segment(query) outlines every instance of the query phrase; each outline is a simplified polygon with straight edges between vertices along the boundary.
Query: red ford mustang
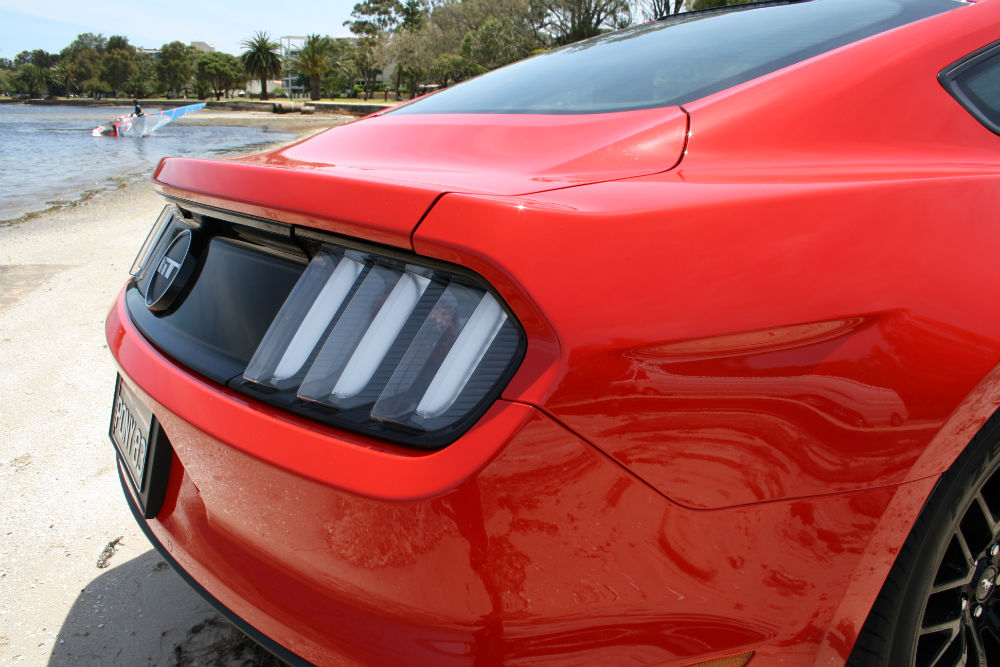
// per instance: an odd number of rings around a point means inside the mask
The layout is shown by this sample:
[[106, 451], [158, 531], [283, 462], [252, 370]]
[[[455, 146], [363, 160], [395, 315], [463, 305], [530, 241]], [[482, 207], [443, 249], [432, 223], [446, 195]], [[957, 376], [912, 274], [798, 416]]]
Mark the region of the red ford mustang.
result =
[[120, 369], [110, 427], [126, 496], [147, 536], [177, 570], [247, 632], [290, 663], [390, 665], [556, 664], [769, 665], [1000, 665], [1000, 313], [991, 300], [1000, 289], [1000, 0], [811, 0], [767, 3], [682, 15], [565, 47], [272, 153], [231, 160], [165, 159], [154, 178], [167, 203], [107, 321], [107, 337]]

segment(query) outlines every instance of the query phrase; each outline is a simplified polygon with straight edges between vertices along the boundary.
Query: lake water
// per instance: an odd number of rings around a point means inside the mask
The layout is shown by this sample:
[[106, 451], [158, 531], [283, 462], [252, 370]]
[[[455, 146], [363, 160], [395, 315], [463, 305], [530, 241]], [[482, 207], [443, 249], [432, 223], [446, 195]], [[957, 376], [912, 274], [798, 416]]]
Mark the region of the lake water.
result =
[[86, 197], [93, 193], [116, 188], [121, 182], [150, 177], [161, 158], [167, 156], [203, 157], [255, 151], [270, 143], [291, 140], [295, 134], [268, 131], [260, 127], [188, 124], [183, 121], [172, 123], [141, 139], [90, 136], [91, 129], [119, 115], [131, 112], [132, 108], [51, 107], [2, 104], [0, 108], [0, 222]]

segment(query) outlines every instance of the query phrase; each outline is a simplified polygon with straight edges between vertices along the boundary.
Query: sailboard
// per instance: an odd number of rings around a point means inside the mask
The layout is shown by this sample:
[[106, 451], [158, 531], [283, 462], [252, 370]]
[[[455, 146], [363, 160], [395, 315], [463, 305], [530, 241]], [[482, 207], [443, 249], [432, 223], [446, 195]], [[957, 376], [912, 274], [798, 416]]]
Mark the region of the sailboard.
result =
[[92, 131], [92, 136], [145, 137], [158, 129], [182, 116], [205, 107], [204, 102], [161, 111], [144, 113], [141, 115], [129, 114], [115, 118], [104, 125], [99, 126]]

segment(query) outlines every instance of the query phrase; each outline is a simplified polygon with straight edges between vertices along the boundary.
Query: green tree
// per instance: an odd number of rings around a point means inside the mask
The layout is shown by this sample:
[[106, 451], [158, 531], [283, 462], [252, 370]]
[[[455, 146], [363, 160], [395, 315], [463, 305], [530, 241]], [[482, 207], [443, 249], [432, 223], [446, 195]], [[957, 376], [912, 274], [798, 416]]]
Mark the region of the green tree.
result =
[[567, 44], [598, 35], [607, 30], [611, 30], [625, 27], [631, 23], [631, 7], [628, 0], [542, 0], [548, 12], [550, 31], [556, 44]]
[[50, 71], [50, 85], [56, 86], [62, 94], [68, 96], [73, 91], [77, 89], [72, 67], [69, 59], [63, 58], [57, 62], [55, 66]]
[[358, 76], [358, 73], [351, 58], [353, 47], [348, 39], [335, 39], [337, 51], [333, 66], [321, 77], [320, 88], [321, 94], [326, 97], [335, 97], [340, 95], [342, 91], [349, 89]]
[[107, 44], [107, 39], [100, 34], [95, 35], [92, 33], [81, 33], [61, 52], [61, 55], [74, 55], [79, 52], [88, 49], [99, 52], [103, 52], [106, 48]]
[[[46, 71], [44, 89], [38, 92], [54, 96], [59, 93], [61, 88], [58, 78], [52, 71], [60, 61], [59, 55], [49, 53], [40, 49], [29, 51], [23, 51], [17, 55], [13, 61], [6, 61], [11, 64], [11, 69], [18, 68], [25, 65], [30, 64]], [[8, 78], [8, 86], [12, 87], [10, 78]]]
[[369, 99], [374, 88], [375, 80], [382, 70], [382, 60], [388, 51], [387, 47], [391, 31], [400, 22], [405, 10], [399, 0], [364, 0], [354, 5], [352, 13], [353, 21], [344, 22], [358, 39], [352, 58], [364, 81], [365, 99]]
[[30, 63], [26, 63], [18, 67], [14, 75], [14, 85], [22, 92], [33, 98], [41, 97], [43, 92], [47, 90], [50, 75], [49, 70]]
[[404, 5], [397, 0], [364, 0], [354, 5], [352, 12], [353, 20], [345, 23], [356, 36], [379, 36], [392, 30], [400, 21], [403, 17]]
[[327, 36], [312, 34], [308, 38], [291, 65], [301, 75], [309, 80], [311, 100], [320, 100], [320, 86], [323, 76], [335, 65], [340, 47], [334, 40]]
[[434, 80], [446, 87], [450, 85], [478, 75], [485, 72], [485, 68], [457, 54], [442, 54], [431, 64], [430, 73]]
[[87, 47], [78, 51], [69, 58], [70, 77], [76, 84], [81, 91], [89, 92], [94, 98], [107, 87], [102, 78], [103, 72], [103, 59], [101, 53], [90, 47]]
[[271, 40], [269, 34], [263, 31], [259, 31], [251, 38], [240, 43], [246, 50], [241, 56], [242, 63], [248, 75], [259, 79], [261, 86], [261, 100], [268, 100], [267, 87], [267, 80], [280, 75], [282, 62], [278, 52], [279, 44]]
[[136, 71], [136, 50], [128, 41], [127, 37], [120, 35], [113, 35], [107, 39], [104, 50], [104, 66], [103, 79], [111, 86], [114, 96], [118, 97], [125, 84]]
[[88, 91], [91, 97], [99, 100], [101, 97], [110, 95], [112, 91], [110, 85], [105, 81], [99, 77], [93, 77], [82, 82], [80, 86], [82, 90]]
[[196, 77], [199, 84], [206, 86], [208, 90], [212, 91], [217, 99], [228, 95], [229, 90], [242, 84], [246, 77], [243, 66], [239, 59], [229, 54], [218, 52], [200, 53], [196, 65]]
[[104, 52], [108, 41], [101, 34], [81, 33], [60, 53], [60, 85], [64, 87], [68, 93], [70, 89], [89, 93], [93, 96], [98, 96], [109, 88], [102, 78], [104, 73]]
[[459, 2], [449, 2], [435, 6], [431, 12], [429, 20], [433, 27], [434, 39], [439, 53], [458, 53], [463, 39], [468, 32], [478, 30], [488, 18], [509, 19], [524, 34], [524, 38], [534, 44], [533, 49], [547, 46], [547, 36], [541, 31], [549, 24], [548, 9], [542, 4], [542, 0], [463, 0]]
[[157, 78], [155, 63], [151, 55], [137, 52], [135, 56], [135, 70], [124, 85], [124, 90], [128, 96], [139, 99], [148, 97], [158, 92], [160, 84]]
[[394, 34], [390, 43], [389, 57], [394, 66], [395, 89], [401, 92], [404, 82], [409, 91], [411, 100], [416, 94], [419, 84], [429, 76], [431, 66], [435, 58], [435, 53], [433, 47], [434, 42], [430, 35], [434, 28], [426, 23], [415, 29], [409, 29], [401, 28]]
[[461, 45], [461, 53], [468, 59], [488, 69], [494, 69], [527, 57], [536, 45], [509, 17], [502, 18], [490, 17], [477, 30], [466, 33]]
[[113, 35], [108, 38], [105, 46], [105, 50], [108, 51], [119, 49], [128, 51], [134, 54], [136, 51], [135, 47], [130, 44], [127, 37], [120, 35]]
[[200, 78], [199, 79], [196, 73], [193, 86], [195, 95], [199, 100], [204, 100], [213, 94], [212, 87], [204, 80]]
[[369, 99], [374, 89], [376, 79], [382, 71], [380, 57], [383, 52], [384, 36], [380, 40], [372, 37], [358, 39], [349, 52], [349, 58], [354, 70], [363, 83], [364, 98]]
[[160, 56], [156, 64], [157, 75], [168, 91], [169, 90], [179, 97], [190, 84], [194, 71], [193, 61], [195, 56], [195, 51], [178, 40], [161, 46]]
[[517, 60], [549, 45], [549, 37], [542, 29], [548, 25], [548, 11], [541, 0], [450, 0], [432, 2], [428, 9], [415, 0], [410, 0], [403, 5], [401, 23], [395, 28], [388, 51], [397, 87], [403, 80], [413, 95], [421, 82], [450, 82], [478, 73], [481, 69], [470, 67], [470, 63], [491, 68]]
[[398, 13], [400, 21], [399, 28], [403, 30], [416, 31], [423, 27], [426, 22], [427, 14], [427, 10], [422, 0], [406, 0], [399, 5]]
[[106, 52], [104, 58], [104, 78], [110, 86], [115, 97], [119, 97], [119, 92], [130, 78], [136, 71], [135, 56], [125, 48], [112, 48]]
[[59, 56], [40, 49], [29, 51], [23, 51], [16, 56], [13, 64], [17, 66], [30, 63], [39, 67], [47, 69], [52, 67], [59, 61]]

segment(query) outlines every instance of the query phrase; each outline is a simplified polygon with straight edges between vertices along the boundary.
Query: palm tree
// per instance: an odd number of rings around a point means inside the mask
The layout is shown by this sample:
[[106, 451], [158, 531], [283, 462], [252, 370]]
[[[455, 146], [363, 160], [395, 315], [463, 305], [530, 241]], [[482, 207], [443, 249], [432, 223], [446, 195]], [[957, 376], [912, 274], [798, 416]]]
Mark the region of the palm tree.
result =
[[261, 85], [261, 100], [268, 100], [267, 89], [267, 80], [280, 75], [281, 71], [281, 58], [278, 52], [279, 44], [271, 41], [269, 34], [263, 31], [258, 31], [251, 39], [242, 41], [241, 45], [247, 49], [241, 56], [244, 68], [250, 76], [259, 78]]
[[308, 36], [306, 41], [295, 60], [293, 65], [300, 74], [309, 78], [311, 100], [320, 100], [320, 82], [322, 77], [331, 69], [336, 48], [335, 42], [328, 36], [320, 37], [317, 33]]
[[49, 70], [30, 63], [25, 63], [18, 68], [14, 75], [14, 80], [29, 97], [34, 98], [41, 97], [46, 90], [51, 75]]
[[55, 66], [52, 70], [52, 78], [53, 82], [62, 87], [66, 96], [70, 96], [71, 92], [77, 88], [77, 83], [74, 70], [68, 58], [62, 58]]

